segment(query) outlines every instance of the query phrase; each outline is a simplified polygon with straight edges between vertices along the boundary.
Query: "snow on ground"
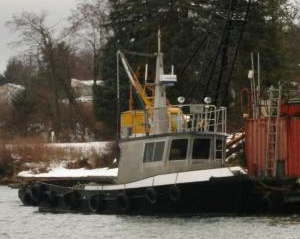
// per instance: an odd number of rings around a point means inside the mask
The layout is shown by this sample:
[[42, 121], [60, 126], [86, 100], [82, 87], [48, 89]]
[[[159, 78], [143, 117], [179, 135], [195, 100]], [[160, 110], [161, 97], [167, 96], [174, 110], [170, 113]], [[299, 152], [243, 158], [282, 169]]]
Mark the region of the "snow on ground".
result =
[[33, 177], [37, 178], [42, 177], [40, 178], [51, 177], [62, 178], [64, 177], [69, 178], [76, 177], [117, 177], [118, 173], [118, 168], [114, 168], [112, 169], [108, 168], [88, 169], [80, 168], [82, 169], [67, 169], [62, 166], [64, 165], [61, 165], [57, 167], [52, 169], [47, 173], [34, 174], [32, 171], [24, 171], [19, 173], [17, 177]]
[[[116, 177], [118, 173], [118, 169], [101, 168], [95, 169], [83, 169], [85, 168], [77, 169], [66, 169], [65, 161], [61, 162], [58, 166], [57, 162], [53, 161], [50, 166], [50, 169], [48, 173], [42, 173], [38, 174], [34, 173], [34, 169], [38, 166], [34, 165], [33, 170], [23, 171], [18, 174], [19, 177], [107, 177]], [[77, 152], [84, 157], [88, 157], [95, 153], [100, 155], [105, 152], [106, 148], [105, 147], [111, 142], [107, 141], [103, 141], [101, 142], [75, 143], [52, 143], [46, 144], [43, 146], [54, 148], [62, 149], [67, 155], [73, 152]], [[31, 146], [34, 147], [34, 145]]]
[[45, 144], [45, 146], [57, 148], [62, 148], [66, 151], [71, 151], [73, 150], [83, 152], [89, 152], [93, 151], [97, 153], [103, 153], [108, 143], [112, 143], [109, 141], [102, 141], [100, 142], [96, 142], [78, 143], [53, 143]]

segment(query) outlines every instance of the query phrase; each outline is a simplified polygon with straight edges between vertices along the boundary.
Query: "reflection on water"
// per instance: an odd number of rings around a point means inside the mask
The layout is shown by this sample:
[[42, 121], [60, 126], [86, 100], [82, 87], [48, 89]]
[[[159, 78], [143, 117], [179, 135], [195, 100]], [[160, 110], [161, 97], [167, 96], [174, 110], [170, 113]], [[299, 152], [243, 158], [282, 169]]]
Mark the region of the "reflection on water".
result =
[[57, 238], [72, 239], [107, 238], [112, 239], [116, 238], [129, 239], [143, 238], [148, 239], [169, 238], [173, 239], [182, 238], [189, 239], [196, 238], [203, 239], [211, 238], [215, 239], [222, 238], [231, 239], [262, 238], [283, 239], [281, 238], [296, 239], [300, 238], [300, 216], [294, 215], [286, 217], [208, 217], [201, 216], [187, 217], [159, 217], [100, 215], [62, 214], [39, 213], [36, 208], [21, 206], [17, 196], [17, 191], [4, 187], [0, 187], [0, 239], [48, 239]]

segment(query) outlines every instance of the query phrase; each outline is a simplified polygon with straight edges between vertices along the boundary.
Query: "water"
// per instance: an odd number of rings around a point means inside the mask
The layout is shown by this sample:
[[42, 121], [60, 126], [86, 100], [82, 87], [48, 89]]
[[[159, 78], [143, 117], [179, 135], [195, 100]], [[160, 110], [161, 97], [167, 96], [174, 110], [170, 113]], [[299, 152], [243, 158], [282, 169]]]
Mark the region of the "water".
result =
[[17, 190], [13, 190], [6, 187], [0, 187], [0, 239], [75, 239], [112, 239], [116, 238], [129, 239], [162, 239], [166, 238], [177, 239], [181, 238], [188, 239], [195, 238], [200, 239], [217, 238], [232, 239], [260, 238], [285, 239], [296, 239], [300, 238], [300, 216], [280, 217], [192, 217], [178, 218], [130, 216], [100, 215], [62, 214], [39, 213], [36, 208], [21, 206], [17, 196]]

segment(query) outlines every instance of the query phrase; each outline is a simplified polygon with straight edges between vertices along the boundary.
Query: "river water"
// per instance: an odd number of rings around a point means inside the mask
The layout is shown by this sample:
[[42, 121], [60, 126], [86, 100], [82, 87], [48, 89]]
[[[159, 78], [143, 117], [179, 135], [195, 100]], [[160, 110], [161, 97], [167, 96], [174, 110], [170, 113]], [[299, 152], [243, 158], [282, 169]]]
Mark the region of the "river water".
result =
[[96, 239], [100, 238], [107, 239], [149, 239], [167, 238], [176, 239], [189, 239], [193, 238], [202, 239], [216, 239], [220, 238], [229, 239], [263, 238], [282, 239], [300, 239], [300, 216], [295, 215], [287, 217], [199, 217], [156, 217], [101, 215], [61, 214], [39, 213], [36, 208], [22, 206], [17, 196], [17, 190], [11, 189], [7, 187], [0, 187], [0, 239]]

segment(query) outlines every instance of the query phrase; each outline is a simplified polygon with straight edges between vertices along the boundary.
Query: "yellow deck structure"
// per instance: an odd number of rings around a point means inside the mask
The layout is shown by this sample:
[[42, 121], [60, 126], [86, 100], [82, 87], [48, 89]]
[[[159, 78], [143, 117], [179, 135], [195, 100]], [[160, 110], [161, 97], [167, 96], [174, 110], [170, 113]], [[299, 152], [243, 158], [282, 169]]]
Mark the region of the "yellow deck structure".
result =
[[[146, 135], [150, 133], [151, 121], [153, 113], [153, 109], [151, 109], [147, 111], [139, 110], [134, 110], [122, 112], [121, 117], [121, 126], [122, 132], [127, 131], [126, 133], [128, 136], [133, 135]], [[183, 121], [183, 115], [181, 109], [177, 107], [168, 107], [168, 114], [170, 131], [175, 133], [178, 129], [178, 122], [180, 119], [182, 123]]]

